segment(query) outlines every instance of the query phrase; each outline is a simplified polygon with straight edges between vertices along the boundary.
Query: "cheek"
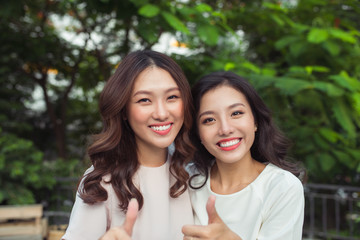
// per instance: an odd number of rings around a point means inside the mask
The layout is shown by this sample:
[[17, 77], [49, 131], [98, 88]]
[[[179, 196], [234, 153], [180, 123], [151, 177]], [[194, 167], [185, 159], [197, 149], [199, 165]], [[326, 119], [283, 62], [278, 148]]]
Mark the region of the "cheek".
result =
[[209, 141], [209, 137], [210, 131], [208, 131], [203, 127], [200, 125], [199, 127], [198, 125], [199, 136], [203, 144], [207, 144], [205, 143]]
[[172, 105], [172, 109], [173, 115], [177, 117], [177, 118], [184, 119], [184, 106], [182, 101], [178, 103], [173, 106]]
[[131, 122], [142, 122], [146, 120], [147, 118], [148, 112], [145, 108], [135, 107], [137, 106], [132, 106], [131, 108], [130, 106], [127, 112], [127, 118], [131, 124]]

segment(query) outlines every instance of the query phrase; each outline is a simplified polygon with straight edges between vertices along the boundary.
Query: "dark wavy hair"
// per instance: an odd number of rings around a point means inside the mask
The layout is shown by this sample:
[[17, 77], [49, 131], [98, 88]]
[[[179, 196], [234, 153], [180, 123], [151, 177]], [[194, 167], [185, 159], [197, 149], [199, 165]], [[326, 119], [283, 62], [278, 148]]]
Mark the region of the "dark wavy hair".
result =
[[194, 150], [189, 137], [189, 132], [192, 122], [192, 98], [189, 84], [181, 68], [175, 61], [165, 54], [149, 50], [143, 50], [130, 53], [121, 61], [116, 71], [109, 79], [102, 90], [99, 101], [99, 108], [103, 123], [103, 129], [99, 134], [93, 135], [93, 141], [88, 150], [88, 154], [93, 165], [94, 170], [83, 177], [83, 186], [79, 192], [80, 196], [85, 203], [92, 204], [104, 201], [108, 198], [107, 192], [100, 184], [104, 176], [110, 174], [111, 178], [110, 181], [119, 200], [121, 210], [126, 211], [130, 199], [135, 198], [138, 200], [140, 209], [143, 205], [144, 200], [140, 190], [133, 184], [133, 177], [139, 166], [137, 154], [137, 148], [134, 133], [130, 126], [126, 120], [126, 106], [130, 98], [134, 83], [139, 74], [149, 67], [158, 67], [168, 72], [175, 81], [180, 90], [184, 108], [184, 123], [174, 141], [175, 149], [170, 162], [170, 173], [175, 177], [176, 181], [171, 187], [169, 192], [171, 197], [176, 198], [186, 191], [189, 176], [184, 167], [191, 159]]
[[298, 177], [303, 170], [302, 170], [296, 162], [288, 161], [287, 152], [290, 146], [290, 142], [275, 125], [272, 120], [271, 112], [256, 91], [247, 80], [230, 71], [225, 72], [215, 72], [204, 76], [193, 86], [192, 93], [194, 104], [194, 119], [191, 131], [191, 139], [193, 144], [197, 149], [194, 155], [193, 164], [201, 175], [205, 175], [205, 181], [199, 186], [195, 186], [191, 185], [191, 180], [200, 174], [196, 174], [190, 178], [190, 186], [195, 189], [201, 188], [205, 183], [208, 177], [208, 170], [212, 165], [214, 158], [201, 143], [198, 131], [197, 122], [197, 117], [199, 113], [200, 106], [200, 102], [205, 93], [220, 86], [225, 85], [233, 88], [244, 94], [251, 108], [257, 127], [254, 142], [250, 150], [253, 158], [259, 162], [265, 163], [266, 162], [271, 163], [281, 168], [289, 171]]

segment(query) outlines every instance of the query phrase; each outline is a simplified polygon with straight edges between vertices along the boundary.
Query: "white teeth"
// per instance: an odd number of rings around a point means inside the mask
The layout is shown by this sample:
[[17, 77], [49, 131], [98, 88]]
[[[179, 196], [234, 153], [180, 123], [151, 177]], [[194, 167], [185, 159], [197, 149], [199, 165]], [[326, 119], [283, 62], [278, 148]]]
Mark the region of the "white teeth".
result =
[[162, 131], [166, 130], [170, 128], [171, 124], [167, 124], [169, 125], [157, 126], [151, 126], [151, 128], [155, 131]]
[[240, 142], [240, 139], [233, 139], [235, 140], [231, 140], [226, 142], [222, 142], [219, 144], [221, 148], [222, 147], [229, 147], [234, 145]]

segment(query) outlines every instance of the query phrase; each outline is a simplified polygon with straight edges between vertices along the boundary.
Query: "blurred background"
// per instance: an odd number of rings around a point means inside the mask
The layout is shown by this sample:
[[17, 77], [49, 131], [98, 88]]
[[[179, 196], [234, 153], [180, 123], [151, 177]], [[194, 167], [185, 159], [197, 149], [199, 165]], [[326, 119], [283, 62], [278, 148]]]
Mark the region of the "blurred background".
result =
[[360, 0], [354, 0], [126, 0], [24, 0], [8, 1], [0, 0], [0, 201], [1, 207], [34, 204], [41, 204], [49, 226], [59, 226], [67, 223], [79, 177], [90, 164], [86, 152], [89, 136], [101, 130], [101, 120], [98, 111], [97, 99], [105, 82], [114, 71], [123, 57], [133, 50], [150, 49], [162, 52], [172, 57], [183, 69], [191, 85], [203, 75], [216, 70], [231, 70], [247, 78], [255, 87], [272, 111], [278, 125], [294, 143], [290, 155], [305, 166], [308, 176], [305, 187], [306, 201], [306, 216], [304, 226], [304, 239], [360, 239], [360, 13]]

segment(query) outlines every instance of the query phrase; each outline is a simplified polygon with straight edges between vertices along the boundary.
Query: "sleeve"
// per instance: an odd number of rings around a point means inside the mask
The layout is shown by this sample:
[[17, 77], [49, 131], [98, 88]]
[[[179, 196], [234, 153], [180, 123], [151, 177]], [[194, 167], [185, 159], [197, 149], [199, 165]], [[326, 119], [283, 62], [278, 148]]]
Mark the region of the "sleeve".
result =
[[273, 189], [272, 192], [272, 196], [267, 200], [266, 205], [267, 211], [264, 216], [264, 220], [258, 234], [258, 240], [302, 240], [302, 232], [304, 216], [304, 192], [302, 184], [295, 176], [294, 178], [286, 188], [280, 188], [280, 191]]
[[91, 205], [86, 203], [81, 199], [79, 195], [79, 191], [77, 191], [75, 202], [73, 206], [68, 227], [65, 234], [61, 239], [70, 240], [90, 240], [94, 239], [98, 240], [106, 231], [107, 229], [108, 215], [107, 202], [109, 199], [109, 197], [107, 201]]

